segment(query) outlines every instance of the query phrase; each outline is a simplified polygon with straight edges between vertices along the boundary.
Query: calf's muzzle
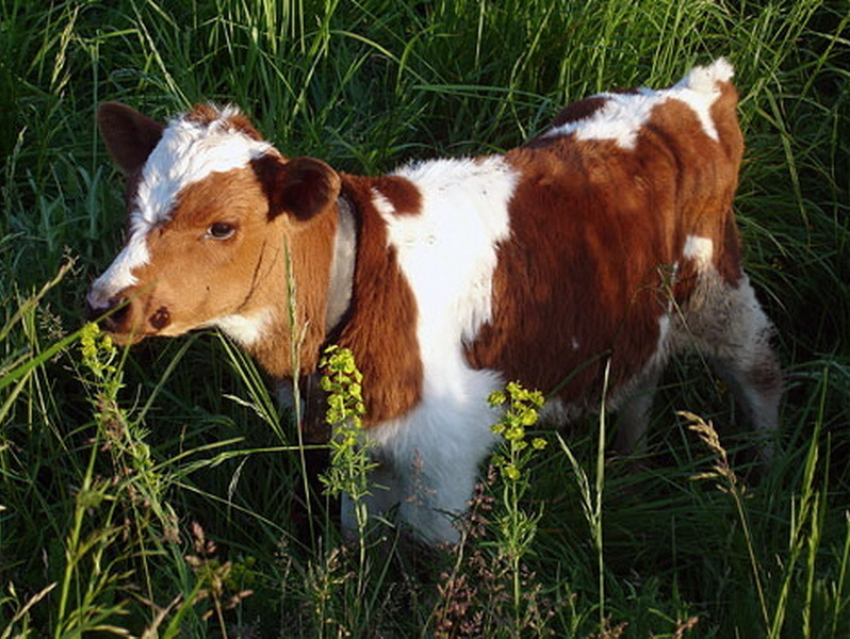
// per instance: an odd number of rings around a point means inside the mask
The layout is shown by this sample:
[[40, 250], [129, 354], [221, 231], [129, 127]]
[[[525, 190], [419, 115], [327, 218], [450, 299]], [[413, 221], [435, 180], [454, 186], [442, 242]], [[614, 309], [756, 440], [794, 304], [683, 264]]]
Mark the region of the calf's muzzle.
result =
[[139, 299], [131, 295], [122, 294], [111, 298], [105, 299], [90, 292], [86, 299], [86, 316], [89, 321], [96, 322], [102, 330], [110, 333], [120, 341], [137, 341], [148, 335], [153, 335], [163, 330], [171, 324], [173, 319], [170, 309], [164, 305], [159, 306], [152, 310], [147, 308]]

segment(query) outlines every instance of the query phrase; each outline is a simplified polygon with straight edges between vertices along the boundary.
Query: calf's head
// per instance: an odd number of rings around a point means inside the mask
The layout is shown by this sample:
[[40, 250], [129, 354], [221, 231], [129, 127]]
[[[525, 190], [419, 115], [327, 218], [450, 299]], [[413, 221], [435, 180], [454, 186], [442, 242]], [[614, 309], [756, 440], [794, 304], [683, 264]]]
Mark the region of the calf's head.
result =
[[201, 106], [163, 126], [122, 104], [106, 103], [99, 108], [98, 124], [110, 155], [127, 176], [127, 235], [124, 247], [106, 271], [94, 282], [87, 297], [88, 312], [121, 342], [135, 342], [149, 336], [175, 336], [199, 327], [218, 326], [256, 354], [270, 349], [280, 354], [264, 362], [273, 374], [289, 375], [287, 263], [299, 279], [299, 319], [323, 330], [324, 298], [332, 256], [340, 178], [336, 172], [318, 160], [307, 158], [285, 159], [267, 142], [236, 109]]

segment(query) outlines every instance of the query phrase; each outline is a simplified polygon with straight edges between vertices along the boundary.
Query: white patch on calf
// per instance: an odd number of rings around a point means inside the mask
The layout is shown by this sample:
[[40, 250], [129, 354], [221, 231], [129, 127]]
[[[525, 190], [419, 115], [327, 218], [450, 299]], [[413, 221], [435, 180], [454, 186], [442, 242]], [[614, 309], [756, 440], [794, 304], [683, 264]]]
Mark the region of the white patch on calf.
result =
[[202, 327], [217, 327], [242, 346], [247, 348], [252, 346], [268, 335], [268, 330], [274, 321], [274, 312], [270, 309], [265, 309], [250, 316], [234, 314], [218, 318], [206, 323]]
[[605, 98], [605, 104], [591, 115], [586, 118], [555, 127], [546, 133], [544, 137], [557, 137], [575, 134], [577, 140], [614, 140], [622, 149], [634, 150], [639, 132], [649, 119], [654, 109], [670, 100], [677, 100], [689, 106], [700, 122], [705, 134], [713, 140], [718, 141], [718, 133], [709, 111], [720, 93], [716, 83], [728, 81], [733, 77], [733, 68], [725, 59], [721, 58], [708, 67], [696, 67], [682, 80], [671, 88], [659, 90], [640, 88], [636, 94], [603, 93], [594, 97]]
[[403, 519], [414, 524], [427, 540], [456, 539], [456, 532], [450, 527], [450, 517], [433, 517], [433, 510], [457, 514], [463, 511], [472, 489], [478, 464], [495, 440], [489, 428], [498, 415], [487, 405], [488, 394], [505, 383], [494, 371], [471, 369], [464, 356], [464, 343], [474, 339], [481, 325], [490, 319], [492, 311], [492, 277], [497, 264], [497, 245], [510, 237], [508, 206], [518, 179], [513, 169], [500, 156], [477, 160], [439, 160], [408, 166], [395, 173], [411, 181], [419, 190], [423, 202], [419, 213], [397, 215], [390, 201], [379, 192], [373, 192], [373, 202], [387, 224], [389, 244], [397, 251], [399, 265], [411, 288], [417, 304], [417, 334], [424, 373], [422, 401], [412, 412], [400, 419], [377, 427], [370, 435], [382, 446], [380, 454], [390, 459], [404, 491], [418, 485], [422, 489], [401, 504]]
[[486, 402], [491, 392], [504, 386], [504, 381], [495, 372], [484, 370], [476, 371], [465, 367], [452, 373], [457, 385], [454, 389], [426, 387], [421, 403], [404, 417], [384, 423], [368, 433], [378, 445], [378, 458], [389, 465], [393, 479], [389, 496], [385, 491], [375, 491], [377, 511], [370, 507], [370, 512], [381, 512], [398, 502], [400, 519], [411, 524], [426, 541], [458, 541], [458, 532], [452, 525], [454, 519], [463, 513], [472, 494], [479, 464], [495, 444], [497, 438], [490, 426], [498, 421], [499, 413]]
[[518, 178], [502, 157], [494, 156], [480, 160], [437, 160], [408, 166], [395, 173], [413, 182], [421, 192], [422, 204], [420, 214], [395, 215], [391, 204], [382, 197], [376, 198], [376, 206], [388, 225], [389, 242], [397, 249], [401, 268], [410, 284], [419, 307], [418, 332], [421, 346], [441, 346], [440, 350], [462, 351], [461, 340], [472, 340], [482, 324], [491, 318], [492, 277], [497, 261], [496, 246], [510, 237], [508, 206]]
[[710, 65], [706, 67], [697, 66], [692, 69], [679, 84], [685, 85], [695, 91], [706, 93], [710, 93], [716, 90], [716, 84], [719, 82], [729, 82], [734, 76], [734, 68], [725, 58], [721, 57], [716, 60]]
[[683, 249], [683, 257], [694, 261], [699, 271], [704, 271], [711, 266], [711, 262], [713, 257], [713, 241], [708, 238], [697, 236], [689, 235], [686, 239], [685, 245]]
[[112, 298], [123, 290], [137, 282], [132, 273], [133, 269], [146, 263], [149, 258], [146, 242], [146, 232], [136, 229], [134, 224], [127, 242], [107, 270], [95, 280], [87, 297], [87, 302], [92, 309], [102, 309], [109, 308], [112, 304]]
[[667, 344], [671, 323], [669, 314], [665, 314], [660, 317], [658, 321], [659, 325], [659, 335], [656, 348], [656, 355], [664, 355], [668, 348]]

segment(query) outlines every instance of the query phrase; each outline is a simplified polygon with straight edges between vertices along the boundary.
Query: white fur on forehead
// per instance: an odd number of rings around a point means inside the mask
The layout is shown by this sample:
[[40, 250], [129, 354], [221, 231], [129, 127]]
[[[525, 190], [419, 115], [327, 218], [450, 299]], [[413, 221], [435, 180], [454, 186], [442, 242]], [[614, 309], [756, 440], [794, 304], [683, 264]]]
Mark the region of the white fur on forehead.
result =
[[247, 166], [250, 161], [272, 151], [272, 146], [267, 142], [255, 139], [233, 123], [239, 112], [238, 108], [233, 106], [220, 108], [209, 106], [212, 118], [193, 118], [191, 112], [171, 120], [163, 132], [161, 139], [149, 157], [143, 169], [133, 209], [133, 227], [156, 224], [167, 220], [181, 190], [189, 185], [202, 180], [217, 172], [225, 172]]

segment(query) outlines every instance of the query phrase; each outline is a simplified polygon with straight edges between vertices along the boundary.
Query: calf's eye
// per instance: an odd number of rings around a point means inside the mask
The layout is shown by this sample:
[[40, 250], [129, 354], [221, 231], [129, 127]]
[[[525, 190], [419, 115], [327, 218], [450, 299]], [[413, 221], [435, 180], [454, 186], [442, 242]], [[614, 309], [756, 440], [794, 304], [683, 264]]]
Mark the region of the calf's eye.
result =
[[224, 222], [216, 222], [210, 226], [207, 232], [208, 237], [218, 240], [226, 240], [233, 236], [236, 230], [235, 225]]

